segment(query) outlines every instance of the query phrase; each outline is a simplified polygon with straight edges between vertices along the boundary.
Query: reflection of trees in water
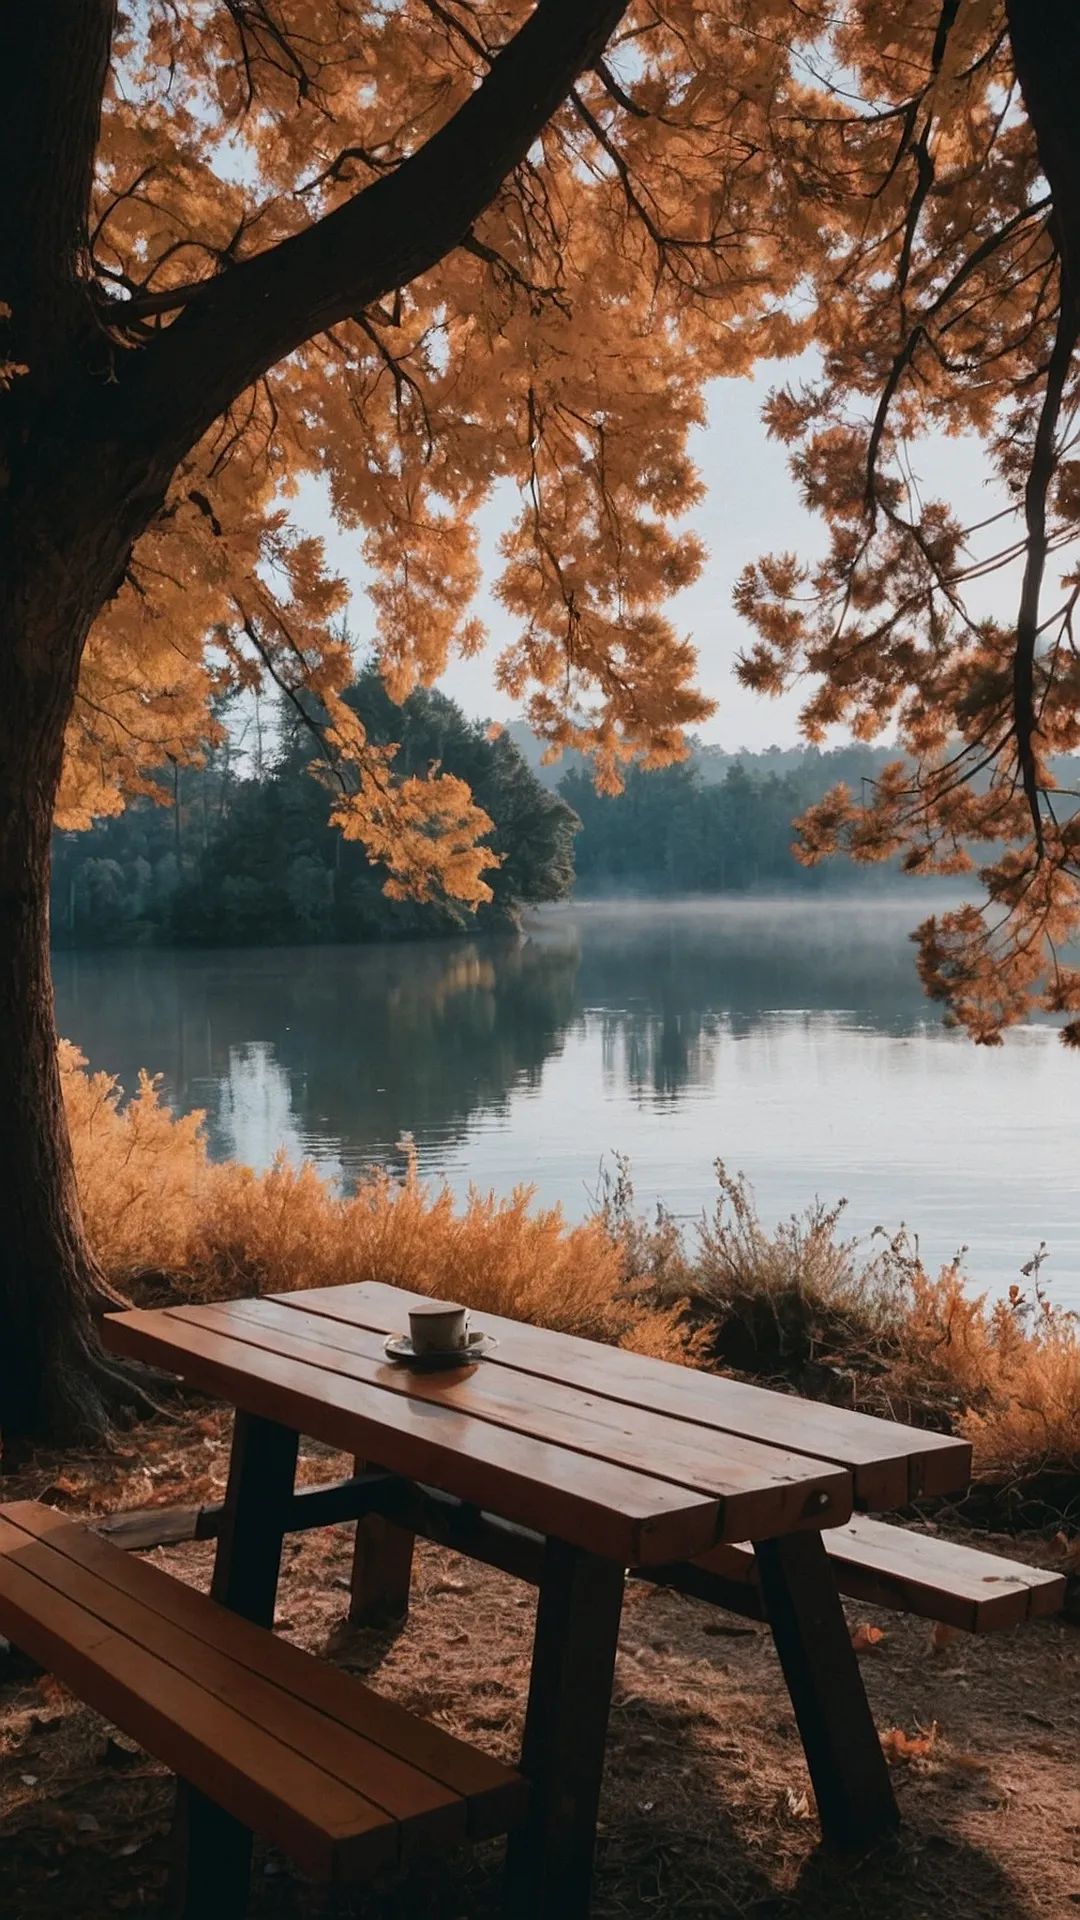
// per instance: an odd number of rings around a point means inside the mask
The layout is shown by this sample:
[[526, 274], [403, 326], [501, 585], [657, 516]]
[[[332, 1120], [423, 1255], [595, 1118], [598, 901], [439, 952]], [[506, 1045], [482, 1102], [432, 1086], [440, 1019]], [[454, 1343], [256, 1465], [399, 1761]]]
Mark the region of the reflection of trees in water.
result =
[[920, 991], [908, 934], [920, 911], [903, 899], [864, 905], [769, 902], [660, 907], [592, 905], [560, 914], [559, 923], [568, 939], [576, 932], [583, 950], [576, 991], [586, 1019], [593, 1013], [600, 1019], [603, 1072], [611, 1085], [624, 1079], [635, 1092], [670, 1102], [689, 1086], [707, 1086], [714, 1082], [722, 1037], [742, 1037], [774, 1026], [784, 1016], [842, 1011], [862, 1026], [890, 1033], [908, 1033], [937, 1016]]
[[503, 1111], [515, 1086], [538, 1086], [545, 1062], [562, 1048], [569, 1027], [599, 1021], [604, 1074], [666, 1104], [688, 1087], [713, 1083], [723, 1040], [775, 1026], [778, 1009], [800, 1010], [816, 1024], [826, 1010], [844, 1009], [842, 1021], [903, 1034], [936, 1017], [920, 993], [907, 934], [918, 916], [917, 903], [871, 905], [739, 903], [701, 909], [592, 907], [553, 914], [526, 940], [202, 952], [66, 953], [55, 956], [60, 1029], [130, 1089], [141, 1066], [163, 1072], [168, 1098], [180, 1109], [207, 1108], [214, 1151], [268, 1152], [282, 1136], [352, 1170], [373, 1157], [393, 1159], [400, 1134], [410, 1131], [429, 1165], [465, 1134], [474, 1116]]
[[304, 1107], [313, 1124], [340, 1141], [344, 1158], [354, 1164], [376, 1149], [383, 1158], [406, 1131], [419, 1142], [461, 1138], [473, 1114], [501, 1110], [515, 1084], [537, 1084], [545, 1060], [561, 1047], [573, 1010], [574, 949], [543, 955], [528, 944], [506, 942], [481, 949], [472, 944], [443, 953], [389, 948], [360, 973], [335, 970], [322, 1026], [313, 1033], [306, 1007], [298, 1040], [291, 1031], [279, 1042], [282, 1061], [304, 1075]]
[[624, 1078], [636, 1092], [651, 1091], [659, 1100], [674, 1100], [688, 1085], [707, 1085], [714, 1079], [718, 1040], [725, 1024], [717, 1014], [666, 1007], [655, 1013], [639, 1011], [604, 1012], [600, 1015], [603, 1070], [608, 1086], [615, 1086]]
[[908, 934], [921, 915], [920, 904], [901, 899], [867, 906], [774, 902], [726, 904], [718, 907], [592, 908], [559, 915], [568, 933], [575, 927], [583, 950], [577, 990], [582, 1006], [692, 1022], [711, 1013], [728, 1015], [735, 1032], [750, 1031], [777, 1010], [849, 1010], [880, 1031], [909, 1031], [937, 1015], [921, 993]]
[[91, 1054], [91, 1064], [117, 1073], [128, 1088], [143, 1064], [163, 1073], [169, 1098], [179, 1108], [206, 1107], [215, 1152], [229, 1151], [238, 1102], [224, 1093], [234, 1076], [246, 1087], [269, 1042], [277, 1070], [287, 1075], [297, 1134], [330, 1147], [348, 1169], [391, 1149], [404, 1131], [443, 1142], [461, 1137], [475, 1112], [499, 1110], [516, 1084], [537, 1084], [545, 1060], [560, 1048], [573, 1013], [577, 945], [505, 941], [359, 949], [309, 949], [213, 954], [57, 955], [56, 966], [60, 1027]]

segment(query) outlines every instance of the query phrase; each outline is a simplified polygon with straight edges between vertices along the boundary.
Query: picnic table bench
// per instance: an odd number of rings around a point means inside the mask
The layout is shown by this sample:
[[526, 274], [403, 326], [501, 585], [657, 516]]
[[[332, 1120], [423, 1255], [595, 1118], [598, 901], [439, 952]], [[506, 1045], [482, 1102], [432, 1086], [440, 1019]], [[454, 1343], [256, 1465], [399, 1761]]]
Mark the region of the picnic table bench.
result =
[[[508, 1832], [507, 1899], [516, 1916], [576, 1920], [587, 1914], [597, 1809], [626, 1571], [768, 1620], [796, 1713], [826, 1838], [863, 1847], [897, 1823], [897, 1808], [839, 1597], [841, 1590], [985, 1632], [1061, 1605], [1062, 1579], [862, 1517], [967, 1487], [971, 1453], [963, 1442], [484, 1315], [498, 1348], [481, 1363], [429, 1375], [389, 1365], [382, 1347], [420, 1297], [368, 1284], [110, 1317], [106, 1338], [114, 1350], [168, 1369], [237, 1407], [226, 1501], [190, 1522], [219, 1541], [209, 1600], [65, 1519], [10, 1508], [0, 1521], [0, 1628], [173, 1767], [183, 1780], [187, 1914], [242, 1912], [253, 1827], [329, 1878], [350, 1877], [419, 1847]], [[405, 1614], [414, 1536], [422, 1534], [534, 1583], [540, 1594], [520, 1770], [506, 1769], [271, 1635], [283, 1536], [292, 1530], [349, 1519], [357, 1523], [352, 1615], [368, 1621]], [[294, 1488], [301, 1432], [355, 1457], [354, 1475], [334, 1488]]]
[[199, 1791], [185, 1806], [188, 1823], [202, 1823], [207, 1844], [184, 1855], [191, 1874], [182, 1903], [193, 1914], [243, 1911], [247, 1867], [242, 1855], [213, 1844], [218, 1809], [283, 1849], [310, 1875], [343, 1885], [422, 1852], [505, 1833], [524, 1815], [528, 1790], [521, 1776], [160, 1570], [109, 1544], [88, 1528], [37, 1502], [0, 1507], [0, 1618], [16, 1643]]

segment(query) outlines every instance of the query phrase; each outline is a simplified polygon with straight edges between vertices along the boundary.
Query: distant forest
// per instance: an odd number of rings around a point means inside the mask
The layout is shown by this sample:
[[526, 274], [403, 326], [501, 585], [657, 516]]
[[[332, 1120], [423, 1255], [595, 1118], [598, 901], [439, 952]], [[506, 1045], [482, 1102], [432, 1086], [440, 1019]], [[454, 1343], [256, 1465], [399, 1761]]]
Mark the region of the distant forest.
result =
[[572, 769], [563, 776], [558, 791], [583, 823], [575, 845], [576, 891], [580, 896], [622, 894], [663, 895], [765, 891], [811, 891], [878, 888], [897, 882], [892, 868], [856, 866], [843, 857], [808, 870], [792, 855], [793, 819], [837, 781], [844, 780], [856, 789], [889, 759], [887, 753], [851, 747], [834, 753], [793, 755], [789, 771], [763, 770], [758, 762], [771, 756], [745, 755], [718, 768], [703, 757], [651, 772], [630, 770], [620, 796], [598, 794], [586, 769]]
[[374, 741], [400, 741], [402, 771], [425, 771], [434, 761], [466, 780], [494, 824], [491, 843], [503, 863], [487, 875], [495, 898], [474, 917], [454, 902], [394, 902], [383, 893], [383, 871], [328, 823], [329, 793], [307, 770], [315, 752], [309, 733], [291, 712], [274, 712], [265, 733], [249, 710], [245, 730], [226, 712], [226, 741], [209, 753], [205, 767], [173, 767], [161, 783], [161, 803], [143, 799], [86, 832], [55, 835], [52, 905], [53, 941], [59, 945], [241, 945], [368, 941], [514, 928], [524, 907], [569, 897], [879, 889], [896, 879], [890, 869], [855, 867], [843, 859], [805, 870], [792, 855], [792, 819], [840, 779], [857, 789], [891, 757], [885, 749], [780, 750], [732, 755], [700, 744], [686, 763], [649, 773], [631, 769], [620, 796], [599, 795], [579, 758], [548, 767], [527, 727], [514, 724], [493, 738], [439, 691], [417, 690], [400, 708], [391, 703], [376, 672], [364, 671], [349, 697]]
[[210, 752], [205, 768], [174, 767], [162, 784], [162, 804], [146, 799], [87, 831], [55, 834], [52, 901], [53, 944], [70, 947], [97, 944], [238, 945], [365, 941], [513, 928], [521, 906], [564, 898], [574, 884], [573, 847], [577, 822], [566, 802], [539, 782], [507, 733], [490, 740], [484, 725], [469, 722], [455, 703], [436, 691], [418, 690], [400, 708], [390, 701], [376, 672], [366, 671], [348, 696], [374, 742], [400, 742], [396, 768], [403, 773], [425, 773], [434, 761], [465, 780], [494, 824], [490, 842], [503, 861], [486, 876], [495, 897], [474, 915], [457, 902], [392, 901], [383, 893], [384, 872], [328, 822], [332, 796], [308, 770], [318, 751], [308, 730], [290, 709], [275, 713], [266, 734], [250, 717], [243, 737], [234, 714], [224, 744]]

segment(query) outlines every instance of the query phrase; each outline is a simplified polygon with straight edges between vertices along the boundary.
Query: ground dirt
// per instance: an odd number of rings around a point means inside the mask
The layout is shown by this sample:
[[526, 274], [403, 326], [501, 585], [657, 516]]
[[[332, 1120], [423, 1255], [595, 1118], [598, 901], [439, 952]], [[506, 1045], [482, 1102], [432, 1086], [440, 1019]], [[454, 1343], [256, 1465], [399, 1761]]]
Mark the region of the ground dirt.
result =
[[[909, 1750], [893, 1763], [903, 1834], [858, 1862], [834, 1860], [820, 1848], [811, 1792], [785, 1689], [767, 1631], [662, 1590], [628, 1586], [613, 1706], [593, 1909], [597, 1920], [676, 1915], [761, 1920], [984, 1920], [1080, 1914], [1080, 1631], [1057, 1621], [977, 1640], [858, 1606], [850, 1615], [876, 1720], [888, 1743]], [[11, 1656], [0, 1676], [0, 1910], [7, 1920], [89, 1920], [118, 1911], [157, 1911], [166, 1879], [171, 1778], [64, 1691]], [[346, 1619], [352, 1528], [341, 1527], [287, 1541], [277, 1623], [280, 1632], [351, 1670], [416, 1711], [509, 1761], [517, 1755], [529, 1666], [535, 1596], [516, 1582], [437, 1548], [419, 1546], [410, 1622], [396, 1635], [349, 1629]], [[40, 1496], [75, 1513], [197, 1503], [221, 1496], [229, 1430], [222, 1414], [196, 1410], [175, 1423], [141, 1430], [112, 1455], [45, 1457], [0, 1481], [3, 1499]], [[501, 1848], [494, 1846], [375, 1884], [363, 1897], [335, 1903], [274, 1855], [257, 1854], [251, 1913], [260, 1920], [362, 1915], [374, 1920], [494, 1920], [499, 1911]], [[190, 1544], [156, 1551], [156, 1562], [199, 1586], [209, 1582], [212, 1547]], [[305, 1480], [337, 1478], [350, 1463], [313, 1448], [301, 1460]], [[1054, 1564], [1053, 1545], [1009, 1542], [1009, 1550]]]

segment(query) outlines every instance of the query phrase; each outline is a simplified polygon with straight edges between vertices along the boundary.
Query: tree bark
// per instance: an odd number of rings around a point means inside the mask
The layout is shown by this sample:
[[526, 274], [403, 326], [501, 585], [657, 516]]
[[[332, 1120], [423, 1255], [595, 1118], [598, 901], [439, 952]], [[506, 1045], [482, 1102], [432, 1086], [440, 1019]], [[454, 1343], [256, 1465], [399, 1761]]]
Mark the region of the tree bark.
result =
[[[53, 815], [82, 650], [90, 624], [116, 583], [115, 522], [94, 527], [65, 556], [56, 545], [55, 530], [72, 528], [74, 500], [63, 488], [30, 489], [29, 511], [0, 514], [0, 1323], [0, 1430], [5, 1448], [29, 1434], [65, 1441], [100, 1438], [125, 1405], [144, 1410], [150, 1405], [134, 1378], [107, 1358], [94, 1324], [102, 1311], [123, 1303], [106, 1282], [87, 1245], [80, 1212], [58, 1066], [49, 942], [49, 896]], [[92, 476], [77, 491], [94, 501]]]
[[31, 689], [5, 651], [0, 656], [0, 1069], [0, 1294], [5, 1317], [0, 1352], [0, 1427], [5, 1437], [46, 1430], [65, 1438], [102, 1428], [105, 1411], [93, 1382], [100, 1357], [93, 1333], [92, 1308], [102, 1286], [83, 1234], [58, 1071], [48, 936], [48, 899], [52, 810], [64, 734], [61, 716], [35, 712]]
[[1053, 195], [1053, 225], [1063, 264], [1063, 278], [1073, 291], [1080, 286], [1080, 134], [1077, 127], [1077, 103], [1080, 86], [1080, 9], [1075, 0], [1006, 0], [1006, 12], [1015, 68], [1025, 106], [1034, 131], [1040, 163]]

